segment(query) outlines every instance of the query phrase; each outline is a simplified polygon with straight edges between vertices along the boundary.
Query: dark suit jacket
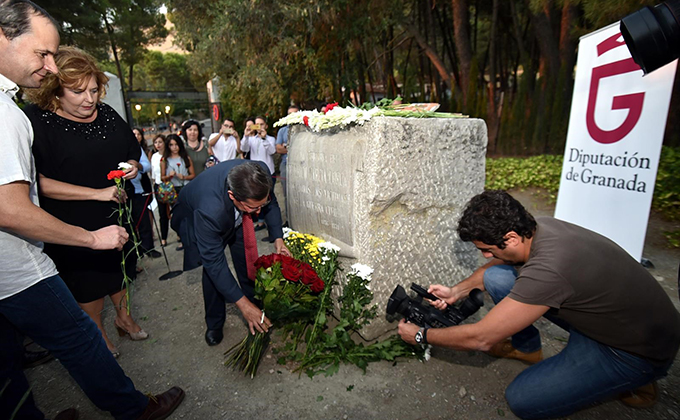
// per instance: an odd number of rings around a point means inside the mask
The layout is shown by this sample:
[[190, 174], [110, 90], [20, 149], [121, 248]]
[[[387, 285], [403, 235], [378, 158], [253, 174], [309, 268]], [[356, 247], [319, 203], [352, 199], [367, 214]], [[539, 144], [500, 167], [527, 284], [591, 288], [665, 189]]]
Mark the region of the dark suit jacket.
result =
[[[236, 234], [235, 221], [235, 207], [228, 194], [229, 187], [227, 181], [227, 177], [232, 168], [247, 162], [259, 163], [268, 174], [269, 170], [264, 162], [237, 159], [223, 162], [203, 172], [182, 189], [172, 215], [172, 228], [180, 235], [184, 249], [184, 271], [190, 270], [202, 265], [210, 278], [223, 293], [228, 301], [235, 302], [243, 296], [242, 292], [228, 267], [225, 251], [226, 244]], [[282, 238], [282, 220], [279, 206], [272, 189], [270, 193], [271, 202], [261, 210], [260, 217], [266, 221], [271, 238]]]

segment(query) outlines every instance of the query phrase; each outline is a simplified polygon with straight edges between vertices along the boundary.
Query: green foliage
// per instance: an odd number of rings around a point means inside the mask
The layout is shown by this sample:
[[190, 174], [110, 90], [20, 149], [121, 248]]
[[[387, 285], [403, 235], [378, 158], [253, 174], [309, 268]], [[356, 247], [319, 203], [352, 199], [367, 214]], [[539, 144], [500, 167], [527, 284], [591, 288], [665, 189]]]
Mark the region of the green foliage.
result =
[[652, 206], [653, 209], [658, 211], [671, 220], [680, 220], [680, 148], [663, 147], [661, 153], [660, 161], [657, 175]]
[[[486, 158], [486, 189], [505, 189], [535, 187], [545, 189], [554, 200], [558, 191], [563, 159], [563, 155], [542, 155], [525, 158]], [[680, 220], [680, 148], [675, 148], [664, 146], [661, 153], [652, 204], [652, 209], [659, 212], [670, 220]], [[672, 244], [673, 233], [669, 239]]]
[[488, 158], [486, 161], [486, 189], [501, 189], [506, 190], [516, 188], [536, 187], [545, 189], [550, 195], [554, 199], [559, 188], [559, 183], [562, 167], [563, 156], [559, 155], [542, 155], [525, 158]]
[[676, 230], [672, 231], [668, 231], [663, 233], [666, 238], [670, 247], [675, 248], [680, 248], [680, 230]]

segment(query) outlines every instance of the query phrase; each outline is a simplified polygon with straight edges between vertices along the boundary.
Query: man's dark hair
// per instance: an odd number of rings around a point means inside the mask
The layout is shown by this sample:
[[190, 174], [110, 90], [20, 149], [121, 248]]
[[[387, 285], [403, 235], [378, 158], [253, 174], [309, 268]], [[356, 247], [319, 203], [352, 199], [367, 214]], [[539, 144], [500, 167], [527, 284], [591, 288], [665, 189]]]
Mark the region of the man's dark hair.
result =
[[472, 198], [468, 203], [459, 221], [457, 231], [462, 241], [479, 241], [488, 245], [495, 245], [501, 249], [505, 249], [505, 235], [512, 231], [525, 238], [532, 238], [536, 228], [536, 222], [532, 215], [516, 200], [504, 190], [488, 190]]
[[42, 8], [29, 0], [0, 0], [0, 28], [8, 40], [12, 40], [24, 34], [30, 30], [30, 18], [32, 14], [37, 14], [50, 20], [57, 30], [60, 24], [46, 11]]
[[254, 122], [258, 119], [261, 119], [266, 124], [268, 124], [267, 118], [263, 116], [259, 115], [255, 117]]
[[298, 105], [292, 104], [294, 105], [290, 105], [287, 110], [290, 111], [292, 109], [296, 109], [294, 110], [299, 111], [300, 109]]
[[223, 123], [226, 121], [228, 121], [235, 125], [235, 124], [234, 120], [233, 120], [229, 118], [224, 118]]
[[230, 170], [227, 181], [229, 190], [232, 191], [234, 198], [239, 201], [244, 201], [249, 199], [260, 200], [267, 198], [272, 187], [272, 178], [268, 171], [258, 164], [253, 162], [246, 162], [235, 167]]

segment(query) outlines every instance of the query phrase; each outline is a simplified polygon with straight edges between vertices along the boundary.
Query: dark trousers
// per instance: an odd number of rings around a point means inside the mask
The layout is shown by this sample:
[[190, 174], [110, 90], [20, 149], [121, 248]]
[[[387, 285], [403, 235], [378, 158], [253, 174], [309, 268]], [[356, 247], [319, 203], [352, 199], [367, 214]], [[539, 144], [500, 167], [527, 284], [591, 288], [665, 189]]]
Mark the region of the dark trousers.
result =
[[[225, 294], [219, 290], [222, 288], [219, 280], [211, 279], [206, 270], [203, 269], [202, 281], [205, 310], [205, 316], [207, 328], [213, 330], [222, 330], [226, 317], [226, 303]], [[229, 246], [230, 252], [236, 273], [236, 277], [245, 296], [252, 301], [254, 297], [254, 282], [248, 279], [243, 238], [243, 230], [240, 226], [233, 235], [225, 241], [225, 247]]]
[[[38, 344], [51, 352], [63, 365], [92, 402], [101, 410], [108, 411], [118, 420], [138, 418], [147, 406], [149, 399], [136, 389], [107, 348], [99, 330], [90, 317], [82, 311], [61, 278], [57, 275], [44, 280], [13, 296], [0, 300], [0, 390], [9, 380], [9, 384], [0, 397], [0, 418], [8, 418], [29, 390], [28, 383], [22, 371], [23, 345], [18, 340], [18, 332], [30, 337]], [[17, 419], [43, 420], [44, 416], [35, 406], [30, 394], [18, 413]]]
[[132, 201], [132, 212], [133, 222], [135, 226], [143, 253], [153, 250], [154, 248], [153, 236], [151, 222], [148, 215], [149, 213], [147, 206], [150, 200], [151, 195], [146, 196], [139, 194], [134, 194]]

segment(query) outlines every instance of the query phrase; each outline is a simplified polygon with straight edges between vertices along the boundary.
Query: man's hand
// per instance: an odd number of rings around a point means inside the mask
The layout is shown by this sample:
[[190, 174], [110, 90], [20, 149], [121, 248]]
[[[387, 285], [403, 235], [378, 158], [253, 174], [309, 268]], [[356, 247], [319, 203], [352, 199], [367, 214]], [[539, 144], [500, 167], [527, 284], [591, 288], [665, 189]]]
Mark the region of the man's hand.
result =
[[417, 344], [415, 340], [415, 336], [418, 331], [420, 327], [414, 324], [407, 322], [402, 318], [399, 323], [398, 329], [398, 333], [402, 339], [404, 341], [408, 343], [413, 345]]
[[278, 254], [282, 254], [288, 256], [288, 257], [292, 257], [291, 253], [285, 245], [283, 239], [279, 238], [277, 238], [274, 243], [275, 248], [275, 252]]
[[94, 237], [94, 242], [90, 248], [97, 250], [107, 250], [114, 249], [121, 250], [127, 241], [129, 236], [123, 227], [115, 225], [111, 225], [92, 232], [91, 233]]
[[255, 306], [248, 298], [244, 296], [236, 302], [236, 305], [242, 313], [249, 327], [251, 334], [254, 335], [256, 330], [262, 333], [267, 332], [272, 325], [271, 321], [265, 316], [263, 318], [264, 312]]
[[453, 287], [449, 287], [441, 285], [436, 284], [429, 287], [428, 292], [441, 299], [434, 301], [427, 300], [431, 305], [440, 310], [444, 310], [447, 306], [452, 304], [456, 302], [457, 298]]
[[127, 196], [124, 190], [119, 193], [117, 186], [114, 185], [109, 187], [103, 188], [98, 190], [97, 201], [112, 201], [118, 203], [123, 203], [127, 200]]

